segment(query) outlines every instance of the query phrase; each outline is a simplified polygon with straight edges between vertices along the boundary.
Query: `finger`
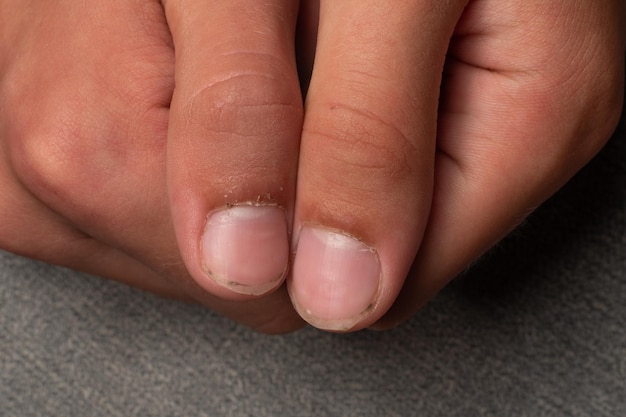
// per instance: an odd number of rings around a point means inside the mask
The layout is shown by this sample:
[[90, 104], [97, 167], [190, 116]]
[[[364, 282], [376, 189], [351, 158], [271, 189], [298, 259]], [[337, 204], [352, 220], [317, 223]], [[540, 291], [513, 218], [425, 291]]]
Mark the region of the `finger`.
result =
[[389, 3], [353, 0], [340, 2], [322, 1], [315, 64], [306, 103], [298, 179], [296, 213], [294, 228], [297, 247], [292, 278], [289, 282], [289, 290], [296, 309], [310, 323], [321, 328], [341, 331], [358, 329], [372, 324], [390, 307], [398, 293], [418, 248], [428, 215], [431, 198], [438, 89], [445, 52], [455, 23], [463, 7], [463, 2], [406, 1]]
[[[593, 9], [573, 8], [566, 1], [548, 6], [540, 2], [528, 2], [513, 10], [495, 2], [475, 2], [466, 11], [457, 30], [446, 69], [440, 114], [435, 187], [433, 205], [425, 237], [408, 280], [395, 305], [375, 327], [388, 328], [410, 317], [456, 275], [497, 242], [562, 185], [603, 146], [617, 123], [623, 89], [623, 40], [619, 39], [620, 28], [614, 4], [607, 2], [600, 8], [590, 4]], [[589, 33], [603, 33], [599, 37], [588, 38]]]
[[223, 2], [165, 2], [166, 15], [173, 35], [176, 54], [176, 86], [172, 102], [167, 155], [168, 185], [176, 234], [184, 261], [191, 274], [203, 288], [221, 297], [240, 299], [264, 294], [278, 287], [287, 273], [289, 260], [289, 232], [293, 209], [297, 157], [302, 116], [302, 106], [294, 54], [294, 34], [297, 15], [297, 2], [282, 0], [260, 2], [253, 0]]

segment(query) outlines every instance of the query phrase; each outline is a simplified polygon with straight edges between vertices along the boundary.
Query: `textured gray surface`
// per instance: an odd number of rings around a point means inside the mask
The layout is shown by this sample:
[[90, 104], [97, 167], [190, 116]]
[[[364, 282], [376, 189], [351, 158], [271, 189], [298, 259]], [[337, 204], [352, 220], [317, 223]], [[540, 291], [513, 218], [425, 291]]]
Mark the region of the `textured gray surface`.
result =
[[255, 334], [200, 308], [166, 301], [113, 283], [44, 265], [0, 252], [0, 416], [408, 416], [626, 416], [626, 131], [623, 125], [599, 156], [520, 228], [463, 277], [459, 278], [409, 323], [391, 332], [332, 335], [309, 329], [278, 338]]

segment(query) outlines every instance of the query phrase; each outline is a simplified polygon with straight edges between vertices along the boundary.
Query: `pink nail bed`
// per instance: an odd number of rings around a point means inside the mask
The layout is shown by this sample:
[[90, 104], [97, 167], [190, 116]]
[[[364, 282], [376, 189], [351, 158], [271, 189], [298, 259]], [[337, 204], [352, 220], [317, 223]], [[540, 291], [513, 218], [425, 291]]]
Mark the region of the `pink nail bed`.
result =
[[300, 233], [294, 265], [293, 278], [289, 288], [295, 305], [301, 315], [314, 326], [328, 330], [349, 330], [360, 322], [374, 307], [378, 295], [381, 276], [381, 268], [377, 252], [362, 242], [346, 234], [318, 227], [304, 226]]
[[202, 265], [208, 276], [220, 285], [237, 293], [253, 295], [262, 295], [277, 287], [282, 281], [287, 271], [289, 258], [289, 238], [287, 228], [286, 213], [281, 207], [273, 206], [240, 205], [226, 208], [209, 215], [201, 241]]

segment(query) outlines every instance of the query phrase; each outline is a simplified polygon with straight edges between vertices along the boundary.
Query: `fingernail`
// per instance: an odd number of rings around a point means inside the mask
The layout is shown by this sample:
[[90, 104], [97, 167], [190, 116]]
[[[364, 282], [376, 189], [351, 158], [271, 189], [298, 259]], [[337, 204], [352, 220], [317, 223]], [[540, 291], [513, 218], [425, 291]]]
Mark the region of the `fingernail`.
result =
[[348, 235], [321, 228], [305, 226], [300, 233], [294, 265], [292, 280], [290, 284], [290, 292], [295, 307], [304, 319], [314, 326], [325, 330], [342, 331], [350, 330], [365, 318], [376, 304], [381, 276], [381, 268], [377, 252], [362, 242]]
[[201, 245], [203, 268], [210, 278], [220, 285], [240, 294], [262, 295], [277, 287], [282, 281], [287, 271], [289, 255], [289, 242], [285, 210], [275, 206], [242, 206], [230, 207], [210, 214], [201, 241]]

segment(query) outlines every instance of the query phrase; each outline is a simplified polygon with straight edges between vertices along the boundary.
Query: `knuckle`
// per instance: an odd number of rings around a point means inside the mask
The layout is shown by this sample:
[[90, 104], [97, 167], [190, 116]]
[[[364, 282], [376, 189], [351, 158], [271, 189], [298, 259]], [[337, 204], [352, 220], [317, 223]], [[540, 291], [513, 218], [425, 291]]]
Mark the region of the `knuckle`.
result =
[[[560, 49], [554, 52], [550, 62], [554, 62], [554, 56], [566, 57], [556, 65], [545, 64], [546, 79], [545, 101], [549, 101], [551, 93], [554, 110], [551, 114], [558, 114], [575, 127], [575, 134], [570, 136], [566, 144], [570, 149], [575, 147], [580, 155], [593, 155], [604, 145], [619, 122], [623, 102], [624, 82], [624, 52], [618, 16], [613, 7], [616, 3], [585, 13], [578, 13], [578, 17], [574, 17], [569, 25], [561, 25], [570, 37], [569, 42], [562, 41], [559, 45]], [[574, 31], [573, 24], [604, 28], [592, 36], [584, 36], [586, 31]]]
[[580, 159], [579, 164], [584, 164], [604, 146], [619, 123], [622, 111], [624, 88], [623, 64], [618, 60], [610, 60], [604, 59], [580, 64], [575, 76], [570, 79], [570, 83], [566, 91], [571, 91], [572, 95], [556, 103], [560, 108], [556, 109], [555, 113], [560, 114], [564, 121], [573, 128], [573, 133], [564, 138], [564, 148], [568, 151], [575, 150]]
[[67, 126], [45, 127], [41, 126], [34, 132], [29, 132], [16, 148], [13, 153], [13, 164], [17, 175], [27, 187], [38, 194], [54, 195], [61, 199], [65, 199], [74, 188], [77, 181], [81, 176], [76, 163], [78, 161], [72, 156], [78, 154], [81, 143], [72, 127]]
[[10, 148], [10, 160], [17, 176], [24, 185], [38, 195], [60, 201], [76, 199], [78, 190], [86, 191], [107, 180], [109, 172], [118, 167], [123, 150], [119, 125], [110, 121], [107, 116], [100, 116], [104, 112], [87, 107], [84, 102], [73, 100], [62, 94], [53, 94], [45, 98], [46, 102], [36, 114], [14, 120]]
[[223, 75], [217, 74], [202, 85], [191, 90], [182, 106], [187, 124], [193, 124], [211, 134], [226, 134], [244, 137], [263, 136], [279, 133], [293, 125], [293, 121], [301, 119], [302, 105], [297, 86], [290, 84], [286, 77], [273, 70], [265, 69], [258, 71], [248, 70], [244, 72], [240, 71]]
[[67, 117], [62, 110], [57, 109], [40, 114], [28, 120], [16, 121], [14, 141], [12, 141], [11, 154], [12, 164], [20, 180], [31, 189], [44, 190], [54, 193], [62, 191], [66, 182], [71, 176], [68, 171], [72, 159], [68, 153], [77, 153], [77, 146], [81, 146], [81, 141], [76, 139], [77, 129], [63, 119]]
[[394, 122], [371, 111], [360, 109], [350, 105], [334, 103], [323, 107], [327, 110], [319, 112], [314, 119], [306, 122], [304, 132], [312, 143], [314, 156], [311, 160], [323, 165], [313, 169], [324, 176], [324, 180], [342, 187], [348, 186], [355, 190], [360, 190], [366, 194], [378, 193], [414, 177], [417, 166], [417, 151], [416, 146], [407, 134]]
[[589, 102], [596, 116], [597, 117], [591, 119], [592, 126], [590, 130], [599, 131], [599, 141], [604, 142], [616, 128], [622, 115], [622, 109], [624, 101], [624, 66], [623, 61], [617, 60], [609, 72], [606, 67], [597, 71], [595, 77], [591, 77], [590, 84], [596, 86]]

